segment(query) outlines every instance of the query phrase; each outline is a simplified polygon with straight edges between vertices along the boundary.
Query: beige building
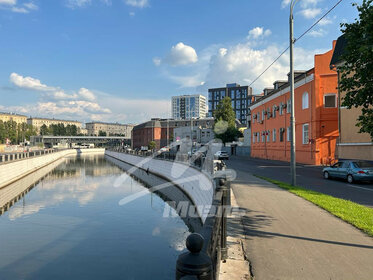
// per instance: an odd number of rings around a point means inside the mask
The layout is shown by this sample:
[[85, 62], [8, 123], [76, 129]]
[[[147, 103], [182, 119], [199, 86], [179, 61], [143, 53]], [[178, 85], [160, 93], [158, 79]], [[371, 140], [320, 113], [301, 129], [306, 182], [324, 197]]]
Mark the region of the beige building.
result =
[[78, 131], [79, 134], [82, 128], [82, 123], [78, 121], [64, 120], [57, 119], [51, 118], [53, 119], [45, 118], [35, 118], [31, 117], [27, 119], [27, 123], [34, 126], [34, 127], [37, 131], [38, 134], [40, 130], [40, 128], [44, 125], [46, 125], [48, 127], [51, 125], [62, 124], [66, 127], [68, 125], [74, 125], [77, 127]]
[[6, 113], [0, 112], [0, 121], [6, 122], [9, 121], [13, 121], [17, 123], [17, 124], [26, 123], [27, 121], [27, 116], [21, 115], [10, 113]]
[[131, 138], [131, 133], [134, 126], [135, 125], [127, 124], [112, 123], [96, 122], [89, 122], [91, 123], [86, 123], [87, 135], [92, 136], [98, 136], [100, 132], [100, 131], [106, 133], [107, 136], [122, 136], [126, 137]]
[[[339, 159], [350, 159], [373, 160], [373, 143], [369, 133], [359, 133], [359, 127], [356, 126], [357, 120], [361, 113], [361, 107], [349, 109], [341, 106], [344, 97], [346, 93], [344, 92], [339, 92], [339, 104], [338, 108], [339, 124], [339, 139], [337, 146], [336, 153]], [[330, 65], [330, 69], [335, 69], [338, 73], [338, 81], [341, 77], [341, 73], [337, 69], [345, 62], [340, 59], [346, 45], [346, 41], [343, 35], [338, 38], [334, 53]]]

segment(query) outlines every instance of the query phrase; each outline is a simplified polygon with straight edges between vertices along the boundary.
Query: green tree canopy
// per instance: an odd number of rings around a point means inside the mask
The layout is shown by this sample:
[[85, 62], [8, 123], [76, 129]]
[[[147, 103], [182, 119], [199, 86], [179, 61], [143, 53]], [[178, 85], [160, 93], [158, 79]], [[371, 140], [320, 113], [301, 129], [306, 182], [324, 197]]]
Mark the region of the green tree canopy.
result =
[[148, 149], [153, 150], [156, 148], [156, 144], [155, 141], [150, 141], [148, 145]]
[[352, 4], [356, 6], [359, 13], [359, 18], [352, 23], [345, 23], [341, 24], [341, 28], [346, 40], [346, 45], [342, 57], [344, 64], [340, 67], [341, 77], [339, 87], [340, 90], [346, 92], [342, 105], [348, 108], [357, 107], [362, 107], [362, 113], [359, 117], [356, 124], [360, 129], [360, 133], [369, 133], [373, 140], [373, 51], [373, 11], [372, 0], [363, 0], [362, 5]]
[[231, 142], [236, 140], [242, 134], [235, 126], [235, 113], [232, 107], [231, 102], [231, 98], [226, 97], [220, 101], [214, 114], [215, 121], [214, 130], [216, 138], [221, 139], [223, 143]]

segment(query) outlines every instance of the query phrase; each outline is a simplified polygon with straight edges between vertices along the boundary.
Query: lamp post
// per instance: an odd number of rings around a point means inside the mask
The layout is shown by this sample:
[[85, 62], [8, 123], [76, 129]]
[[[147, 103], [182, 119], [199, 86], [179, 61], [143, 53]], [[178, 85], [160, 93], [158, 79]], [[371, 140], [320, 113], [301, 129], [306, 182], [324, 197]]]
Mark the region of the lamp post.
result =
[[291, 133], [291, 165], [290, 163], [291, 171], [291, 183], [294, 187], [296, 184], [296, 162], [295, 139], [295, 119], [294, 92], [294, 85], [293, 52], [294, 39], [293, 36], [293, 9], [298, 0], [292, 0], [290, 6], [289, 28], [290, 32], [290, 86], [291, 102], [290, 107], [291, 105], [291, 115], [290, 119]]

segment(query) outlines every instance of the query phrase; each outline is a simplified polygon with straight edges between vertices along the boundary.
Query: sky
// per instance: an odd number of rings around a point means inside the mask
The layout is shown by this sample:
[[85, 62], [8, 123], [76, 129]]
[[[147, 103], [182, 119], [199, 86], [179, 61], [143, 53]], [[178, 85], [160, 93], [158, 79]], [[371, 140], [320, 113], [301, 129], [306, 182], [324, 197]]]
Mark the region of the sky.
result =
[[[167, 117], [171, 115], [171, 96], [185, 94], [202, 94], [206, 96], [208, 88], [221, 87], [228, 83], [250, 84], [289, 44], [289, 0], [58, 0], [0, 0], [0, 111], [20, 113], [29, 116], [62, 118], [83, 121], [102, 121], [126, 123], [139, 123], [154, 117]], [[357, 12], [351, 1], [343, 0], [331, 13], [295, 44], [295, 69], [306, 70], [313, 67], [314, 55], [331, 49], [333, 41], [341, 35], [340, 22], [353, 22], [357, 16]], [[294, 9], [294, 32], [296, 38], [339, 1], [337, 0], [299, 0]], [[287, 52], [259, 79], [252, 86], [255, 94], [260, 94], [263, 88], [271, 86], [275, 80], [284, 80], [289, 70], [289, 53]]]

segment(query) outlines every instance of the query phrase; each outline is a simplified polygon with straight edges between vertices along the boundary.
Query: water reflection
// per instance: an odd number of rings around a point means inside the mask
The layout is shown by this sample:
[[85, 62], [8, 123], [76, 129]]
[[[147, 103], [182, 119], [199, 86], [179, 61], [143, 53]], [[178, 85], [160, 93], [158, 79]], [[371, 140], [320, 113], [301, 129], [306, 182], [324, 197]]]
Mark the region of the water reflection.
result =
[[113, 188], [113, 182], [123, 173], [119, 168], [105, 160], [103, 156], [84, 156], [76, 158], [67, 158], [61, 163], [40, 182], [22, 199], [0, 218], [0, 276], [0, 280], [29, 279], [174, 279], [174, 263], [180, 251], [184, 249], [184, 243], [189, 230], [179, 217], [162, 218], [165, 203], [156, 195], [151, 193], [123, 206], [118, 206], [118, 201], [128, 194], [144, 190], [144, 186], [129, 177], [126, 180], [126, 186], [122, 188]]

